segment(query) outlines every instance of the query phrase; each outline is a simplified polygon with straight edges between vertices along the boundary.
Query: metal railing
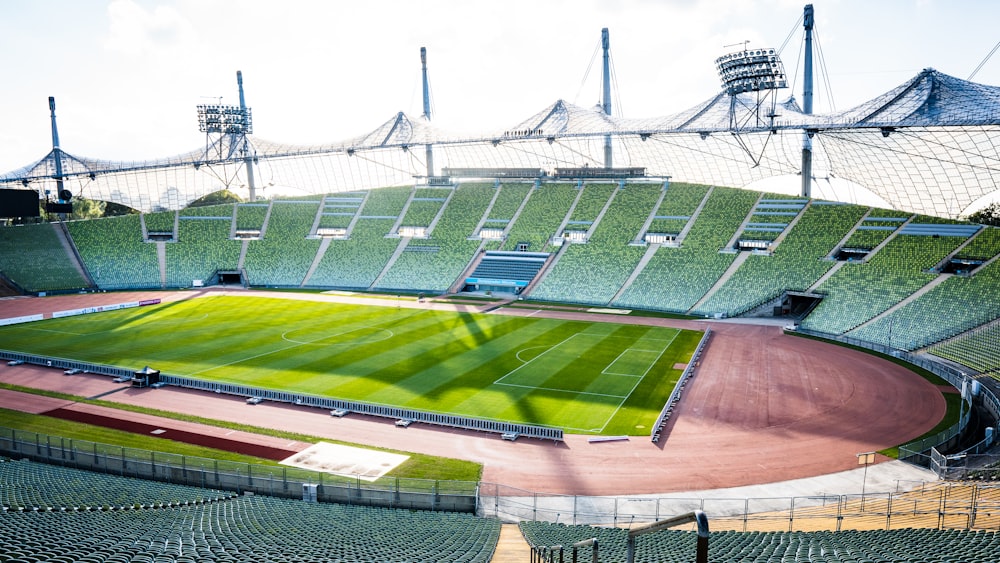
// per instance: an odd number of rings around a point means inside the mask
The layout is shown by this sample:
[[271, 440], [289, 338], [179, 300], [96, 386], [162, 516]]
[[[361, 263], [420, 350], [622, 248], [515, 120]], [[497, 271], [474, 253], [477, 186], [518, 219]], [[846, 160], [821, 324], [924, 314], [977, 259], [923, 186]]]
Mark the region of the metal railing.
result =
[[681, 394], [688, 380], [693, 374], [695, 369], [699, 363], [701, 354], [709, 339], [711, 332], [710, 327], [706, 329], [690, 360], [663, 407], [654, 424], [651, 433], [651, 442], [657, 443], [668, 418], [671, 414], [674, 406], [680, 400]]
[[207, 488], [290, 498], [303, 498], [303, 486], [315, 484], [317, 501], [441, 511], [476, 512], [478, 482], [432, 480], [385, 477], [370, 482], [357, 475], [342, 476], [279, 465], [262, 465], [204, 458], [104, 444], [0, 427], [0, 455], [116, 475]]
[[857, 494], [821, 494], [812, 496], [707, 498], [675, 496], [599, 497], [545, 494], [489, 483], [481, 483], [479, 489], [479, 516], [498, 518], [506, 522], [535, 521], [621, 527], [634, 527], [639, 524], [659, 521], [667, 515], [701, 510], [711, 518], [714, 530], [755, 531], [810, 531], [823, 530], [929, 528], [944, 529], [995, 529], [1000, 526], [1000, 484], [993, 482], [949, 482], [945, 483], [920, 484], [911, 490]]

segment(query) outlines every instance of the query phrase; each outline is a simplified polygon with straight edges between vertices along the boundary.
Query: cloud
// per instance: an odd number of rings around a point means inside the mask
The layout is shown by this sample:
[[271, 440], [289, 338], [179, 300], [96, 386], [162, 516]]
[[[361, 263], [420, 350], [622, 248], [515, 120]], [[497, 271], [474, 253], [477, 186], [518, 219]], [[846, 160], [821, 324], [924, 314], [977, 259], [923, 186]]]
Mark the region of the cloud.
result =
[[174, 51], [188, 44], [194, 34], [193, 27], [174, 7], [162, 5], [147, 10], [130, 0], [114, 0], [109, 4], [107, 12], [109, 23], [108, 33], [103, 47], [108, 51], [133, 59], [137, 59], [152, 54]]

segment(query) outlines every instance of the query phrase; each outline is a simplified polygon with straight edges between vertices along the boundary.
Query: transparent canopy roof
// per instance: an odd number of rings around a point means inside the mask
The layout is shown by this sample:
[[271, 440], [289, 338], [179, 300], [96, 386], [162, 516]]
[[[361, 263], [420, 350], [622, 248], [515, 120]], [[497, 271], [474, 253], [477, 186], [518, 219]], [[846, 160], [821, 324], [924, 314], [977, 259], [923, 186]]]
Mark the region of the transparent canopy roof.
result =
[[[327, 144], [297, 145], [269, 141], [255, 135], [220, 135], [204, 148], [158, 160], [130, 162], [87, 158], [60, 151], [64, 182], [75, 195], [125, 204], [143, 211], [180, 208], [203, 195], [225, 188], [248, 196], [246, 161], [253, 163], [258, 196], [313, 194], [410, 184], [445, 168], [533, 168], [548, 171], [558, 167], [604, 166], [604, 139], [611, 138], [614, 167], [643, 167], [650, 176], [670, 176], [672, 180], [742, 187], [774, 176], [799, 175], [804, 131], [812, 140], [814, 178], [841, 178], [860, 184], [900, 210], [954, 218], [1000, 188], [1000, 88], [974, 83], [927, 69], [896, 88], [846, 111], [806, 116], [794, 99], [775, 100], [776, 91], [729, 94], [722, 92], [687, 110], [655, 118], [630, 118], [605, 115], [599, 107], [584, 108], [559, 100], [508, 128], [469, 135], [440, 130], [424, 120], [399, 112], [365, 135]], [[55, 151], [35, 163], [0, 175], [0, 187], [34, 189], [55, 194]], [[432, 146], [433, 170], [427, 170], [428, 145]]]

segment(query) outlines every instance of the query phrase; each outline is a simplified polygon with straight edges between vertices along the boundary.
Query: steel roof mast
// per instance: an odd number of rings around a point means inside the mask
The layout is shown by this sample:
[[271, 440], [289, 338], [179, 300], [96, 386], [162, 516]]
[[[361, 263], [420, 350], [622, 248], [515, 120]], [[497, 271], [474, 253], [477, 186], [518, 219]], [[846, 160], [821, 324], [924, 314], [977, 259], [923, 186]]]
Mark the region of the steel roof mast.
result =
[[[610, 64], [610, 52], [609, 32], [608, 28], [602, 28], [602, 38], [601, 38], [603, 54], [602, 81], [602, 110], [605, 115], [611, 116], [611, 87]], [[604, 136], [604, 166], [609, 169], [613, 167], [613, 157], [612, 150], [611, 135], [609, 134]]]
[[[805, 32], [803, 94], [803, 113], [809, 115], [813, 110], [813, 82], [812, 39], [814, 21], [813, 4], [807, 4], [804, 9], [803, 23]], [[811, 197], [811, 182], [812, 148], [811, 139], [813, 134], [807, 130], [803, 134], [803, 139], [801, 173], [802, 178], [801, 197]]]
[[53, 147], [52, 151], [54, 163], [55, 173], [53, 177], [56, 182], [56, 197], [61, 201], [69, 198], [64, 198], [64, 178], [62, 166], [61, 152], [59, 137], [57, 127], [55, 109], [55, 99], [51, 95], [48, 99], [50, 109], [51, 131], [52, 143]]
[[[422, 68], [422, 83], [423, 105], [423, 118], [429, 123], [431, 119], [431, 113], [429, 87], [427, 68], [426, 48], [421, 46], [420, 53]], [[433, 145], [428, 143], [425, 147], [427, 177], [430, 178], [434, 176], [433, 152]]]

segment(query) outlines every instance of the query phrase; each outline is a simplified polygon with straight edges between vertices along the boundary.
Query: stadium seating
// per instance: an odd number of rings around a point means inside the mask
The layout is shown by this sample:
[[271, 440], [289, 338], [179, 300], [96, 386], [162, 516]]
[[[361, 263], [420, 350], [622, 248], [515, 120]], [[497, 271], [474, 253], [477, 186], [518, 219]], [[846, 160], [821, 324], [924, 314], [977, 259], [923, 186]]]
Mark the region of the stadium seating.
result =
[[977, 372], [987, 374], [996, 378], [1000, 378], [1000, 324], [994, 324], [982, 329], [978, 329], [960, 337], [931, 347], [928, 351], [932, 354], [964, 365]]
[[162, 287], [155, 243], [143, 242], [139, 215], [126, 215], [118, 217], [68, 222], [67, 226], [89, 273], [99, 288], [112, 290]]
[[[684, 313], [691, 309], [711, 288], [734, 260], [735, 254], [719, 253], [733, 236], [758, 198], [757, 193], [733, 189], [716, 187], [712, 192], [680, 248], [660, 248], [632, 284], [614, 303], [618, 306], [645, 309], [653, 309]], [[687, 189], [680, 186], [671, 186], [670, 190]]]
[[995, 289], [1000, 286], [1000, 261], [983, 267], [973, 277], [952, 276], [926, 293], [892, 313], [849, 332], [849, 336], [899, 349], [916, 350], [977, 327], [1000, 317], [1000, 296]]
[[710, 316], [719, 313], [729, 316], [736, 316], [779, 296], [786, 290], [805, 291], [835, 264], [824, 259], [862, 216], [867, 208], [851, 205], [827, 205], [816, 202], [808, 209], [782, 242], [776, 247], [771, 255], [751, 255], [730, 278], [704, 303], [692, 313]]
[[434, 188], [416, 188], [409, 206], [403, 219], [402, 226], [429, 227], [451, 193], [452, 189]]
[[[144, 243], [138, 214], [64, 224], [81, 259], [85, 274], [76, 269], [58, 230], [47, 224], [0, 228], [0, 272], [27, 291], [72, 291], [87, 287], [87, 276], [102, 290], [187, 287], [195, 280], [209, 280], [215, 271], [245, 268], [249, 284], [260, 286], [368, 289], [413, 293], [446, 291], [462, 276], [478, 250], [557, 252], [561, 248], [551, 243], [560, 226], [590, 234], [587, 244], [567, 243], [528, 298], [693, 314], [699, 316], [738, 316], [760, 307], [789, 290], [815, 289], [826, 297], [802, 322], [802, 328], [917, 351], [933, 345], [940, 354], [971, 367], [994, 365], [974, 334], [999, 319], [1000, 229], [876, 208], [814, 201], [796, 217], [802, 198], [686, 184], [635, 183], [618, 190], [618, 184], [562, 182], [539, 185], [515, 182], [507, 184], [464, 184], [456, 188], [400, 187], [256, 203], [224, 204], [145, 214], [142, 219], [151, 232], [176, 232], [176, 238]], [[770, 256], [758, 253], [740, 257], [739, 268], [730, 268], [738, 254], [724, 246], [740, 238], [772, 241]], [[646, 232], [681, 235], [680, 247], [630, 246]], [[411, 223], [431, 230], [426, 238], [409, 239], [403, 252], [393, 257], [400, 244], [391, 229]], [[824, 258], [842, 245], [865, 250], [826, 278], [835, 263]], [[316, 225], [333, 229], [353, 226], [346, 239], [318, 239], [310, 234]], [[230, 241], [234, 221], [237, 229], [264, 231], [263, 240]], [[478, 240], [476, 227], [507, 229], [505, 240]], [[482, 272], [482, 278], [509, 278], [503, 271]], [[242, 245], [248, 250], [239, 264]]]
[[810, 330], [841, 335], [890, 308], [931, 281], [936, 275], [925, 272], [939, 263], [964, 240], [957, 237], [938, 237], [907, 235], [898, 235], [865, 263], [847, 263], [817, 289], [827, 295], [816, 308], [802, 323], [802, 327]]
[[412, 188], [404, 187], [390, 187], [371, 191], [362, 211], [362, 217], [373, 218], [397, 218], [410, 195]]
[[628, 246], [638, 235], [646, 218], [657, 201], [660, 193], [660, 185], [643, 184], [627, 186], [618, 192], [613, 202], [586, 244], [570, 244], [555, 266], [542, 281], [530, 297], [538, 300], [561, 301], [604, 305], [608, 304], [633, 271], [645, 252], [645, 247]]
[[104, 474], [21, 460], [0, 462], [0, 505], [9, 511], [26, 510], [59, 510], [110, 507], [158, 506], [162, 504], [194, 503], [229, 498], [232, 493]]
[[174, 233], [175, 219], [177, 212], [171, 211], [166, 212], [160, 212], [148, 213], [144, 215], [144, 219], [147, 233]]
[[218, 219], [205, 217], [183, 218], [179, 220], [177, 242], [166, 244], [166, 283], [168, 287], [188, 287], [192, 285], [193, 280], [207, 280], [218, 270], [236, 270], [242, 243], [230, 239], [231, 218]]
[[475, 185], [462, 185], [457, 188], [429, 238], [411, 240], [406, 251], [402, 253], [378, 284], [379, 289], [388, 290], [444, 292], [459, 278], [472, 259], [480, 241], [470, 239], [493, 195], [491, 190]]
[[679, 234], [684, 228], [703, 200], [708, 190], [708, 186], [695, 185], [680, 183], [671, 183], [667, 189], [667, 193], [646, 232], [673, 234]]
[[369, 193], [363, 208], [359, 210], [358, 220], [347, 240], [333, 240], [308, 282], [311, 287], [334, 287], [348, 289], [368, 289], [388, 262], [399, 243], [397, 238], [387, 238], [411, 193], [412, 188], [383, 188]]
[[273, 202], [270, 217], [266, 226], [266, 233], [263, 240], [250, 240], [244, 266], [251, 284], [265, 286], [297, 287], [301, 285], [317, 253], [321, 241], [307, 239], [320, 204], [318, 199], [280, 201]]
[[849, 248], [871, 250], [883, 242], [905, 222], [912, 217], [898, 211], [872, 208], [862, 224], [853, 232], [848, 240], [843, 246]]
[[532, 188], [532, 184], [516, 183], [505, 183], [500, 186], [500, 191], [487, 219], [489, 225], [492, 221], [492, 225], [503, 226], [508, 222], [513, 219], [515, 214], [529, 192]]
[[[69, 469], [51, 468], [29, 462], [0, 462], [0, 476], [6, 477], [6, 466], [30, 466], [33, 475], [3, 481], [3, 494], [16, 496], [30, 502], [40, 501], [42, 510], [5, 510], [0, 515], [0, 561], [166, 562], [225, 561], [229, 562], [306, 561], [356, 562], [369, 561], [451, 561], [461, 563], [487, 563], [492, 555], [499, 536], [500, 522], [466, 514], [313, 503], [259, 496], [237, 496], [204, 489], [166, 485]], [[68, 511], [46, 509], [67, 499], [74, 508], [90, 506], [92, 510]], [[46, 492], [35, 494], [37, 489], [58, 488], [65, 496]]]
[[395, 221], [391, 219], [359, 219], [350, 234], [350, 238], [345, 240], [332, 240], [317, 268], [308, 281], [308, 285], [314, 287], [334, 287], [348, 289], [368, 289], [388, 262], [400, 241], [395, 238], [386, 238]]
[[601, 211], [615, 190], [616, 186], [608, 184], [586, 184], [583, 188], [583, 192], [569, 219], [570, 223], [576, 222], [581, 223], [586, 223], [593, 222]]
[[0, 272], [9, 278], [26, 291], [35, 292], [76, 289], [88, 287], [88, 283], [75, 266], [75, 259], [67, 253], [56, 231], [59, 226], [52, 224], [36, 224], [0, 228]]
[[[1000, 533], [993, 531], [978, 531], [919, 529], [822, 532], [712, 532], [709, 541], [708, 560], [713, 562], [850, 563], [872, 562], [889, 563], [949, 563], [959, 561], [996, 561], [1000, 555]], [[627, 529], [530, 522], [521, 522], [522, 533], [531, 546], [568, 546], [585, 539], [598, 538], [600, 561], [626, 561]], [[696, 533], [687, 531], [665, 530], [636, 538], [635, 561], [641, 563], [691, 562], [695, 560]], [[564, 554], [564, 560], [571, 560], [569, 554]], [[589, 557], [589, 547], [582, 556]]]
[[335, 228], [346, 229], [360, 209], [365, 196], [367, 192], [350, 192], [326, 196], [323, 201], [320, 220], [318, 228]]
[[246, 204], [240, 204], [236, 205], [236, 230], [258, 231], [262, 229], [268, 208], [268, 203], [248, 203]]
[[554, 252], [549, 246], [550, 240], [555, 236], [558, 228], [564, 219], [577, 194], [576, 188], [564, 184], [543, 184], [534, 191], [508, 235], [507, 239], [501, 248], [505, 250], [516, 250], [516, 245], [526, 243], [530, 252]]
[[235, 204], [219, 204], [213, 205], [190, 207], [180, 210], [178, 218], [183, 219], [187, 217], [208, 217], [223, 218], [228, 220], [232, 219], [235, 207]]

